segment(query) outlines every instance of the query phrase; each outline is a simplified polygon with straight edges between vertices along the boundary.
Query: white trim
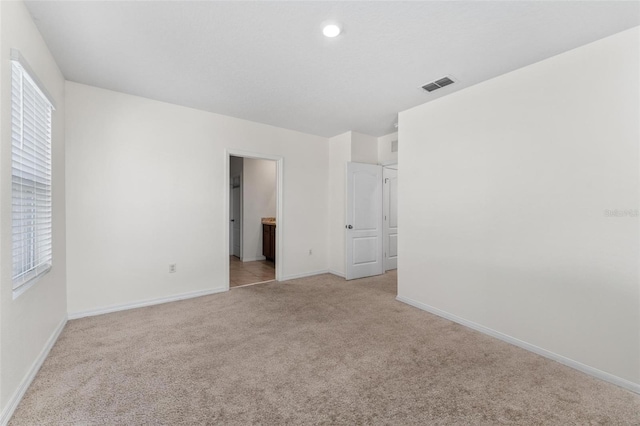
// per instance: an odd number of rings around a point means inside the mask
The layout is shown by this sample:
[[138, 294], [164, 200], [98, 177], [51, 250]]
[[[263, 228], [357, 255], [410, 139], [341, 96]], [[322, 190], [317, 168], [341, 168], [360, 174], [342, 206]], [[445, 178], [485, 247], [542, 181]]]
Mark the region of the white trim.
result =
[[161, 298], [151, 299], [117, 305], [112, 305], [107, 307], [71, 313], [68, 316], [69, 320], [99, 315], [131, 309], [156, 305], [166, 303], [193, 298], [219, 293], [227, 291], [229, 289], [225, 287], [220, 287], [214, 289], [190, 292]]
[[289, 275], [285, 277], [283, 277], [279, 280], [277, 281], [285, 281], [302, 278], [314, 276], [328, 273], [331, 272], [327, 269], [323, 269], [325, 270], [321, 270], [312, 272], [296, 274]]
[[227, 149], [226, 152], [228, 155], [226, 156], [233, 156], [247, 158], [262, 160], [266, 160], [277, 161], [281, 160], [283, 157], [278, 155], [274, 155], [255, 152], [251, 151], [247, 151], [234, 149]]
[[266, 257], [264, 256], [257, 256], [259, 257], [249, 258], [244, 258], [240, 261], [245, 262], [259, 261], [266, 260]]
[[503, 341], [514, 345], [552, 360], [587, 374], [634, 392], [640, 394], [640, 384], [638, 384], [571, 359], [513, 337], [492, 329], [441, 310], [431, 306], [403, 296], [397, 296], [396, 300], [452, 321]]
[[32, 270], [33, 276], [29, 279], [19, 286], [13, 289], [12, 297], [14, 301], [21, 295], [38, 282], [45, 275], [51, 270], [51, 264], [49, 263], [46, 268], [38, 273]]
[[[398, 172], [397, 168], [390, 168], [383, 166], [382, 177], [382, 184], [383, 200], [382, 204], [383, 226], [382, 225], [383, 240], [382, 249], [383, 273], [392, 270], [397, 269], [397, 254], [395, 258], [395, 267], [391, 267], [389, 258], [390, 246], [390, 224], [389, 226], [391, 215], [391, 189], [390, 182], [394, 177], [386, 177], [385, 174], [390, 174], [389, 170], [393, 170], [395, 172], [395, 179], [398, 180]], [[397, 226], [396, 229], [396, 238], [397, 236]], [[396, 210], [397, 208], [397, 202], [396, 204]]]
[[330, 268], [327, 272], [334, 275], [338, 276], [342, 278], [345, 278], [345, 274], [331, 269]]
[[67, 315], [65, 315], [61, 322], [56, 327], [38, 356], [33, 363], [16, 390], [9, 400], [2, 413], [0, 416], [0, 425], [3, 426], [7, 425], [13, 414], [36, 375], [64, 328], [67, 322]]
[[284, 217], [284, 157], [280, 156], [234, 149], [225, 149], [224, 163], [223, 167], [224, 171], [223, 182], [225, 190], [223, 225], [225, 235], [224, 242], [225, 258], [226, 266], [224, 279], [226, 283], [226, 290], [229, 289], [229, 227], [229, 220], [230, 184], [229, 180], [230, 168], [230, 156], [257, 159], [276, 161], [276, 215], [278, 227], [276, 225], [276, 272], [275, 279], [278, 281], [283, 281], [284, 260], [283, 255], [284, 231], [286, 224]]
[[29, 77], [33, 82], [41, 93], [46, 99], [50, 104], [52, 109], [56, 111], [56, 106], [55, 101], [53, 97], [47, 90], [45, 85], [40, 81], [36, 74], [30, 66], [19, 50], [10, 47], [10, 60], [16, 62], [25, 70]]

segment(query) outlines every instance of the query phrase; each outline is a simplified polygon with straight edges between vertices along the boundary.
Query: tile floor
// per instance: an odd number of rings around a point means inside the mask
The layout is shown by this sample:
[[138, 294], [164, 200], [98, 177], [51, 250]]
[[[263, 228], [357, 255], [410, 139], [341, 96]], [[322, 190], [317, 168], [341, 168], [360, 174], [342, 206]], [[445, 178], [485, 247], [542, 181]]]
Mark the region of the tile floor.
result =
[[273, 280], [275, 279], [275, 263], [267, 260], [261, 261], [242, 262], [240, 259], [234, 256], [230, 256], [230, 286], [231, 288], [249, 284]]

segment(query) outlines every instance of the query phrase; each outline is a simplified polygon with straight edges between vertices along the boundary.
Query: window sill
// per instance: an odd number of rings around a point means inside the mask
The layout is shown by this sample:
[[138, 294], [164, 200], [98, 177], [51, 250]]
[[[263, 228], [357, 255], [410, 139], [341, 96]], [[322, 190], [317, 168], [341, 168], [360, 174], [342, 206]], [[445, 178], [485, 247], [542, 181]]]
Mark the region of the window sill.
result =
[[17, 288], [13, 290], [13, 300], [15, 300], [33, 286], [45, 275], [51, 270], [51, 265], [48, 265], [46, 268], [35, 275]]

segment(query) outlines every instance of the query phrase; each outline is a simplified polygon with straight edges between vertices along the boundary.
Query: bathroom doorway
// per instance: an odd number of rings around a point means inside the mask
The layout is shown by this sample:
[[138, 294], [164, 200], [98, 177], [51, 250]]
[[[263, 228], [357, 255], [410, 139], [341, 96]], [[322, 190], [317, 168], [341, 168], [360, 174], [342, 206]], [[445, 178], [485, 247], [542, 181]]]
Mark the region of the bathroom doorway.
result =
[[252, 154], [229, 152], [227, 165], [228, 175], [228, 230], [229, 288], [234, 288], [263, 283], [276, 280], [278, 276], [278, 268], [280, 248], [278, 243], [281, 232], [282, 221], [279, 212], [281, 204], [278, 190], [281, 174], [281, 160], [266, 158], [257, 154]]

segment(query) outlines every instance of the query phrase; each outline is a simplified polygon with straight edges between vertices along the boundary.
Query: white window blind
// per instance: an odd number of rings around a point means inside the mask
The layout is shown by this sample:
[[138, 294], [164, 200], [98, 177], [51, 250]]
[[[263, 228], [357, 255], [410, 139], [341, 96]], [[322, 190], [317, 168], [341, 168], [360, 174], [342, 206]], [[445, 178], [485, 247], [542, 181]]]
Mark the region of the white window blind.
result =
[[12, 134], [12, 227], [13, 287], [14, 293], [50, 269], [52, 260], [52, 199], [51, 176], [51, 124], [53, 106], [41, 89], [35, 78], [30, 75], [28, 66], [12, 50], [12, 90], [11, 94]]

